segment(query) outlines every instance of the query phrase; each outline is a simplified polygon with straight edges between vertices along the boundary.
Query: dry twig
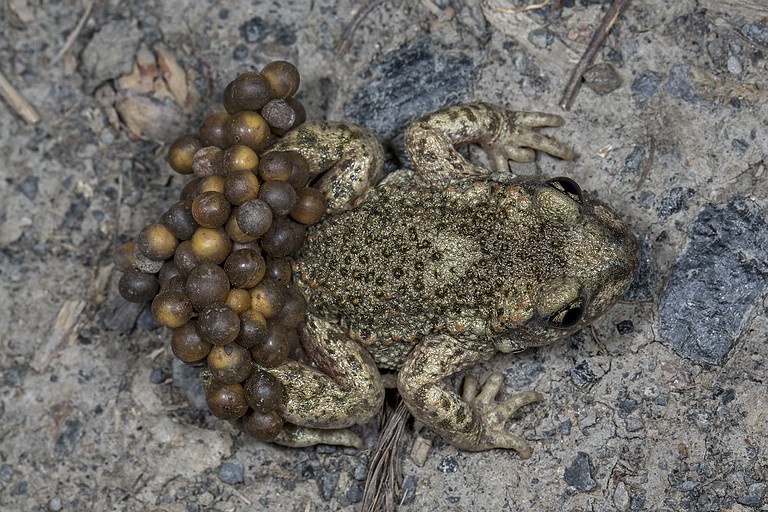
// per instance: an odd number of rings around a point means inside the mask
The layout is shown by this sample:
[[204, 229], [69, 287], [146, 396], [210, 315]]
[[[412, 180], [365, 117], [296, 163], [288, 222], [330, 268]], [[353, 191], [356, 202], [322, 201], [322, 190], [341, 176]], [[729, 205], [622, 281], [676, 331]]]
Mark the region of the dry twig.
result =
[[74, 43], [77, 37], [82, 30], [89, 17], [94, 4], [96, 0], [88, 0], [86, 4], [85, 9], [74, 30], [71, 32], [64, 45], [54, 57], [49, 64], [49, 67], [51, 67], [62, 58]]
[[605, 15], [600, 25], [592, 37], [591, 41], [576, 67], [574, 69], [564, 93], [560, 101], [560, 106], [565, 110], [569, 110], [571, 106], [576, 94], [581, 86], [583, 74], [592, 63], [595, 57], [611, 30], [616, 21], [628, 4], [630, 0], [614, 0]]
[[13, 110], [26, 122], [32, 124], [37, 124], [41, 119], [39, 114], [33, 105], [26, 100], [10, 82], [0, 70], [0, 94], [8, 103]]

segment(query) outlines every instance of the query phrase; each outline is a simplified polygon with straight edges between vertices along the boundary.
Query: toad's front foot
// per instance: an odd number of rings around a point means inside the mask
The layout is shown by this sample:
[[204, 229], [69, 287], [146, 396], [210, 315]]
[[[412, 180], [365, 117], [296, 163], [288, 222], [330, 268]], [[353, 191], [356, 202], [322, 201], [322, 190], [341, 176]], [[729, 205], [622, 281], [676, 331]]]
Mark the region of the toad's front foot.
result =
[[480, 430], [479, 443], [489, 448], [498, 448], [513, 449], [517, 451], [522, 459], [529, 459], [532, 453], [530, 445], [522, 438], [508, 432], [505, 428], [505, 424], [521, 407], [544, 399], [540, 393], [533, 391], [528, 391], [517, 393], [503, 401], [496, 401], [495, 397], [503, 386], [503, 376], [499, 373], [493, 373], [478, 393], [478, 381], [472, 376], [465, 377], [462, 393], [462, 398], [475, 412], [482, 422]]

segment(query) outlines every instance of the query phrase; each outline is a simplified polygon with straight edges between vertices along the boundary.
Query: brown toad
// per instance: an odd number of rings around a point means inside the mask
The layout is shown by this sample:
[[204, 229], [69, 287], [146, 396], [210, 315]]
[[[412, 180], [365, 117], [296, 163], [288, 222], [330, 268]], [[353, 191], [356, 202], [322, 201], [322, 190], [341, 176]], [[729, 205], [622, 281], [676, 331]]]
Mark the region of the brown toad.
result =
[[482, 144], [500, 171], [509, 171], [508, 160], [531, 162], [537, 149], [567, 160], [573, 156], [569, 148], [534, 131], [537, 127], [560, 126], [562, 118], [549, 114], [512, 112], [487, 104], [473, 104], [448, 108], [422, 118], [409, 127], [404, 138], [414, 169], [395, 171], [373, 189], [382, 169], [382, 149], [373, 135], [354, 125], [328, 122], [306, 123], [270, 150], [295, 150], [305, 156], [316, 174], [325, 173], [317, 184], [329, 198], [329, 216], [311, 229], [295, 263], [295, 278], [307, 300], [309, 311], [302, 338], [303, 349], [314, 365], [291, 361], [269, 370], [286, 388], [279, 413], [294, 426], [285, 429], [275, 441], [292, 447], [323, 443], [359, 446], [361, 441], [346, 428], [369, 420], [379, 410], [384, 396], [380, 368], [398, 370], [397, 387], [412, 414], [457, 447], [469, 451], [511, 447], [527, 458], [532, 451], [526, 441], [504, 429], [505, 422], [522, 406], [542, 399], [536, 391], [521, 392], [504, 401], [494, 400], [504, 381], [500, 373], [492, 374], [481, 391], [472, 377], [467, 379], [461, 396], [445, 388], [444, 379], [495, 355], [548, 344], [586, 326], [617, 301], [631, 283], [638, 265], [638, 250], [634, 236], [610, 208], [585, 194], [569, 179], [508, 178], [468, 162], [453, 146], [472, 142]]

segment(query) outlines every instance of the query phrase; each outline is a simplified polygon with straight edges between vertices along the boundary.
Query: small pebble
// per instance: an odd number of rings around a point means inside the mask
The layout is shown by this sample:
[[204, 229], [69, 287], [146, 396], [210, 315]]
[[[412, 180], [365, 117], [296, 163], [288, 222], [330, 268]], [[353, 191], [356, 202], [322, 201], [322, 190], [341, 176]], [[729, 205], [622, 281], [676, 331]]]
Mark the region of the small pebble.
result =
[[244, 466], [239, 462], [226, 462], [221, 467], [218, 474], [220, 480], [231, 485], [240, 484], [244, 482]]

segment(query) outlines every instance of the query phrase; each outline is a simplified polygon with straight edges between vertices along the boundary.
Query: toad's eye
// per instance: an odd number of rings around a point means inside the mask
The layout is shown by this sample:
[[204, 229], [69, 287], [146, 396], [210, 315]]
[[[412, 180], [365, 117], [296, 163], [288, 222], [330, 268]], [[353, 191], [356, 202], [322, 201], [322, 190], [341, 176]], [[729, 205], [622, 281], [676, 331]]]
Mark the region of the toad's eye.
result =
[[583, 204], [583, 194], [579, 185], [572, 179], [565, 177], [557, 177], [545, 182], [549, 185], [570, 198], [579, 204]]
[[557, 328], [566, 329], [573, 327], [583, 318], [584, 312], [584, 300], [581, 298], [577, 298], [567, 305], [549, 316], [546, 320], [546, 322], [549, 326]]

